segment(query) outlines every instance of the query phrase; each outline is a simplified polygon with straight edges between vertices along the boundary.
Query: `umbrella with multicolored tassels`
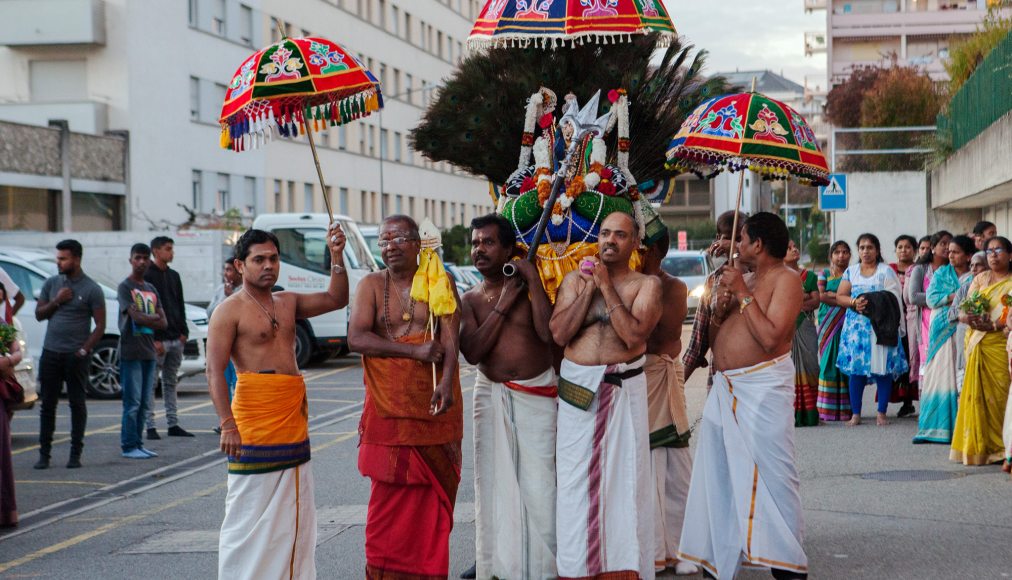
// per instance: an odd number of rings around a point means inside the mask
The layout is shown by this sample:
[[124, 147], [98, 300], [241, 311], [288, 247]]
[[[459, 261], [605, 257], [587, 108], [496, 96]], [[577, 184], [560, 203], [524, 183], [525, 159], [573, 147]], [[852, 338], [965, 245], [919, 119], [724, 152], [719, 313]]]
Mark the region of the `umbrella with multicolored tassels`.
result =
[[280, 41], [254, 53], [241, 64], [228, 86], [219, 121], [222, 127], [220, 143], [223, 148], [239, 152], [262, 147], [276, 135], [291, 138], [305, 134], [310, 144], [328, 213], [333, 222], [333, 214], [312, 134], [330, 126], [344, 124], [369, 115], [381, 109], [383, 104], [380, 84], [372, 73], [356, 58], [336, 43], [320, 37], [282, 38]]
[[487, 0], [467, 40], [469, 49], [492, 47], [525, 47], [529, 46], [552, 47], [595, 42], [604, 44], [628, 41], [632, 35], [659, 32], [659, 44], [665, 46], [677, 33], [661, 0]]
[[828, 185], [828, 164], [813, 131], [803, 116], [787, 105], [757, 92], [753, 91], [716, 97], [701, 103], [687, 118], [670, 143], [667, 154], [667, 166], [674, 170], [713, 175], [723, 170], [740, 172], [739, 183], [732, 238], [732, 247], [736, 238], [745, 169], [755, 172], [765, 179], [795, 179], [805, 184], [816, 185]]

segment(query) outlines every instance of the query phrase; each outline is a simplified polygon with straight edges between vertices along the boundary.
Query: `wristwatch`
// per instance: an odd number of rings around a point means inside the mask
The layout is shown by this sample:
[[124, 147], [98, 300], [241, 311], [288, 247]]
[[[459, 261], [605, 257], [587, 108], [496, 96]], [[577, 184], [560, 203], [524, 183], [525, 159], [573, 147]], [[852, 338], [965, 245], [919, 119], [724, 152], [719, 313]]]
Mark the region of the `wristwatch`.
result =
[[77, 354], [82, 357], [86, 357], [88, 355], [88, 351], [86, 349], [82, 348], [77, 351]]
[[741, 299], [739, 309], [739, 314], [743, 313], [748, 306], [754, 302], [754, 296], [746, 296]]
[[344, 266], [337, 264], [333, 264], [331, 268], [332, 273], [336, 274], [340, 274], [345, 273], [346, 270]]

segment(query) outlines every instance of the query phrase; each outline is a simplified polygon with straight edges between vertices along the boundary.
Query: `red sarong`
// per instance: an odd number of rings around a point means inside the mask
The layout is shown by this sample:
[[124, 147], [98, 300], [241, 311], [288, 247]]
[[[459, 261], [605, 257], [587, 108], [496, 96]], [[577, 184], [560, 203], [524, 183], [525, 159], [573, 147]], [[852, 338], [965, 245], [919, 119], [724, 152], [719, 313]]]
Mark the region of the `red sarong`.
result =
[[[372, 480], [365, 534], [366, 562], [366, 578], [377, 580], [447, 578], [449, 566], [449, 538], [453, 523], [453, 508], [460, 479], [463, 421], [461, 393], [458, 376], [453, 379], [454, 404], [447, 413], [438, 417], [429, 416], [429, 404], [433, 389], [431, 365], [404, 358], [362, 357], [365, 373], [366, 395], [360, 428], [359, 472]], [[425, 338], [420, 334], [400, 339], [405, 343], [420, 344]]]

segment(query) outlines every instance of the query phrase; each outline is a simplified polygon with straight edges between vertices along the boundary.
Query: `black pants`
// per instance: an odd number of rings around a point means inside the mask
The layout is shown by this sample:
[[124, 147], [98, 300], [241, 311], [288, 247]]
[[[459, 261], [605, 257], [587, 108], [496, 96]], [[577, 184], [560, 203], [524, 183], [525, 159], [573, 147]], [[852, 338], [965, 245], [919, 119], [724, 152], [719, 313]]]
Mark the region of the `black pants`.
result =
[[50, 457], [55, 427], [58, 398], [64, 383], [66, 383], [71, 414], [71, 456], [80, 456], [87, 422], [87, 414], [85, 384], [88, 379], [89, 357], [81, 358], [74, 353], [58, 353], [44, 349], [39, 364], [39, 376], [41, 388], [40, 433], [40, 456]]

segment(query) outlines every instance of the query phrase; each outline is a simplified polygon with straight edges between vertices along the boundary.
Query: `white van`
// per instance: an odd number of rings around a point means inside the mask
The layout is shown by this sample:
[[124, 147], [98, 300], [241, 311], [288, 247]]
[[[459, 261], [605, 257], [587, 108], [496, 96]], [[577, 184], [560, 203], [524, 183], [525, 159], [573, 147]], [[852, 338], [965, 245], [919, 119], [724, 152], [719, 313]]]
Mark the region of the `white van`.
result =
[[[271, 232], [278, 237], [280, 244], [281, 268], [277, 284], [288, 291], [309, 293], [326, 290], [330, 279], [330, 255], [326, 245], [328, 218], [326, 214], [277, 213], [259, 215], [251, 227]], [[300, 321], [296, 330], [296, 358], [300, 368], [324, 360], [332, 355], [347, 352], [349, 307], [338, 311]], [[358, 283], [366, 274], [380, 270], [354, 220], [348, 216], [336, 215], [335, 220], [339, 222], [347, 235], [347, 243], [344, 252], [345, 265], [348, 270], [350, 295], [352, 300]]]

